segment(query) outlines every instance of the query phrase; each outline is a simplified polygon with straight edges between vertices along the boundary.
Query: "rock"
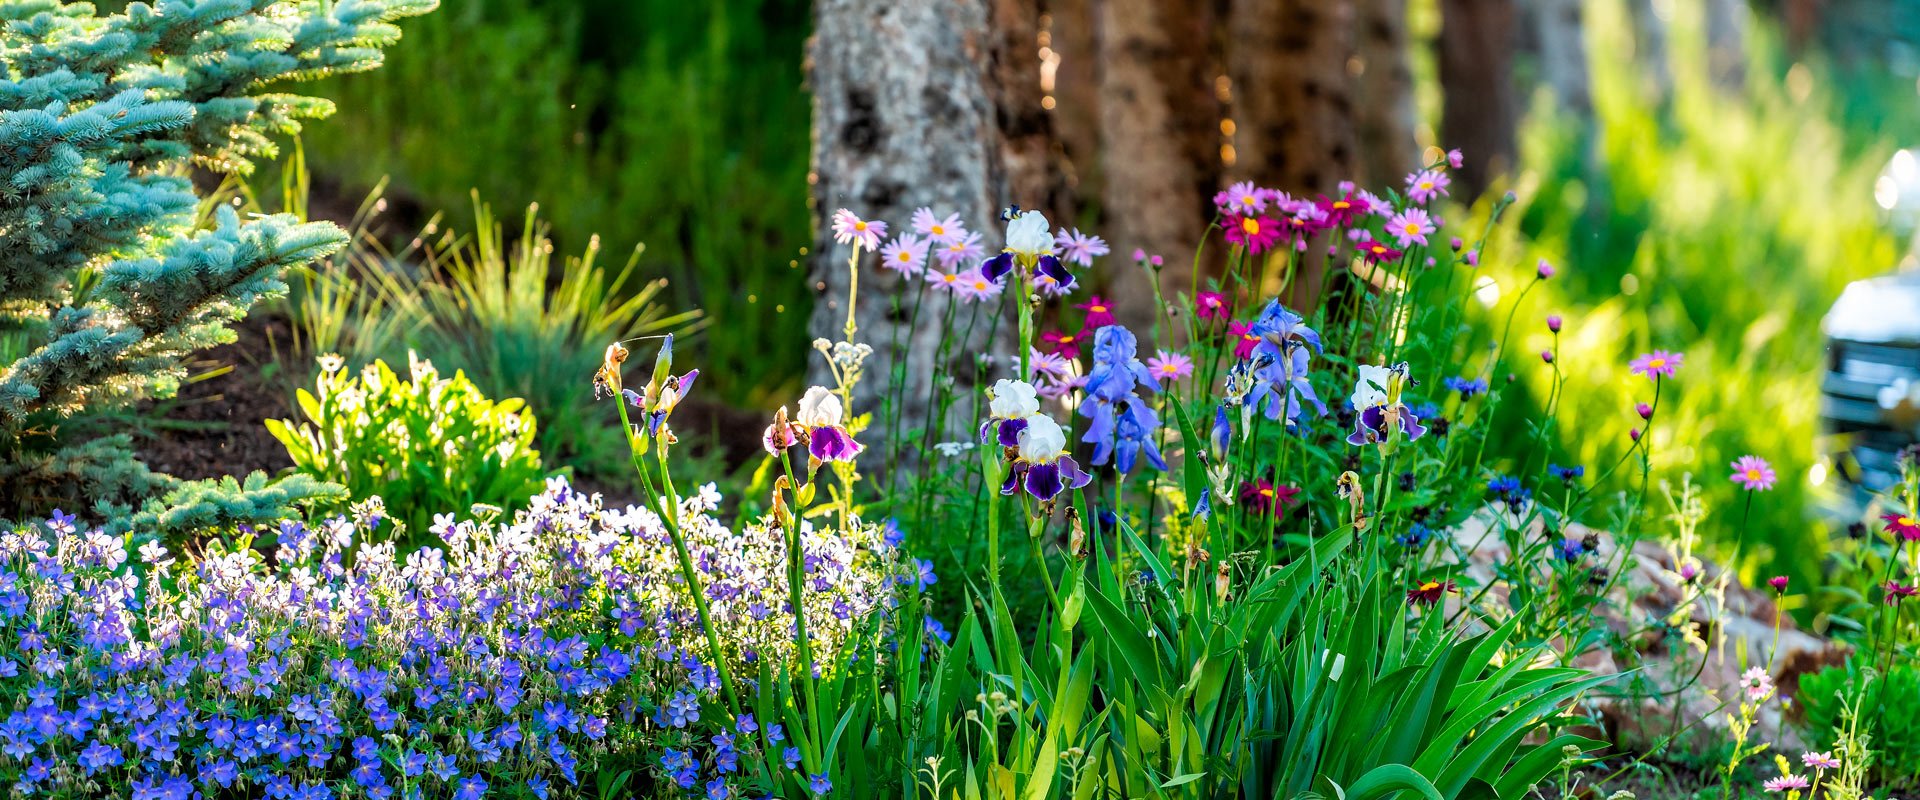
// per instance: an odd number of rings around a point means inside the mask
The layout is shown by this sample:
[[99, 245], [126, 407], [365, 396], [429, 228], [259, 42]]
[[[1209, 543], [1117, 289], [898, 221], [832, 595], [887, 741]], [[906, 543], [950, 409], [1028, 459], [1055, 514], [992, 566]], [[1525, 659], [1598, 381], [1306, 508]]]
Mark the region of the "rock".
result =
[[[1607, 586], [1610, 602], [1597, 607], [1605, 625], [1617, 638], [1618, 648], [1590, 644], [1568, 664], [1600, 674], [1624, 675], [1590, 694], [1581, 707], [1602, 724], [1604, 737], [1619, 747], [1644, 752], [1675, 735], [1680, 743], [1694, 736], [1725, 740], [1731, 715], [1737, 715], [1744, 692], [1739, 676], [1748, 666], [1767, 665], [1777, 694], [1763, 703], [1751, 741], [1773, 742], [1776, 749], [1798, 746], [1797, 735], [1781, 723], [1801, 675], [1844, 660], [1846, 648], [1797, 628], [1790, 616], [1779, 612], [1772, 589], [1749, 589], [1728, 576], [1723, 593], [1710, 591], [1722, 580], [1722, 569], [1702, 560], [1692, 581], [1682, 578], [1672, 553], [1660, 543], [1642, 540], [1624, 560], [1613, 535], [1573, 524], [1551, 540], [1592, 538], [1596, 546], [1581, 563], [1602, 566], [1616, 576]], [[1498, 526], [1498, 510], [1484, 509], [1451, 533], [1456, 553], [1463, 553], [1462, 595], [1452, 601], [1454, 610], [1494, 579], [1496, 566], [1510, 562], [1511, 551]], [[1498, 625], [1509, 612], [1505, 587], [1495, 587], [1476, 605], [1486, 624]], [[1535, 519], [1522, 542], [1540, 543], [1545, 522]], [[1682, 635], [1687, 627], [1709, 645], [1704, 664], [1698, 646]], [[1551, 546], [1535, 558], [1555, 558]], [[1567, 639], [1554, 643], [1564, 653]], [[1691, 607], [1675, 621], [1682, 606]]]

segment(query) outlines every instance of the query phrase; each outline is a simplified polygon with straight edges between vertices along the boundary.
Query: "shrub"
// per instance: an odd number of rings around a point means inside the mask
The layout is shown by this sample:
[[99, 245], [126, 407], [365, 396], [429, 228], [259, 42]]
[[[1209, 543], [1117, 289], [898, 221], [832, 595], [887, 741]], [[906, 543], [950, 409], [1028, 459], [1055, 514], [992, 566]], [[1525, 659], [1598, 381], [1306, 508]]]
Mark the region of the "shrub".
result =
[[[77, 529], [64, 516], [0, 534], [0, 780], [31, 795], [178, 798], [206, 795], [293, 797], [592, 797], [648, 769], [636, 757], [664, 746], [688, 747], [689, 729], [722, 716], [713, 669], [698, 657], [700, 633], [660, 515], [644, 508], [609, 509], [556, 478], [511, 523], [443, 525], [445, 545], [400, 557], [393, 543], [367, 544], [391, 524], [366, 509], [310, 527], [293, 520], [259, 532], [271, 552], [215, 547], [186, 563], [155, 542], [135, 552], [125, 539]], [[809, 581], [805, 612], [825, 676], [853, 656], [872, 662], [872, 646], [850, 634], [870, 631], [889, 606], [893, 551], [869, 526], [806, 536], [803, 562]], [[795, 620], [778, 601], [786, 584], [765, 566], [786, 561], [785, 539], [749, 529], [736, 533], [708, 516], [719, 496], [708, 486], [677, 510], [704, 573], [715, 580], [714, 612], [746, 646], [760, 636], [782, 639]], [[782, 724], [755, 725], [725, 720], [730, 756], [749, 773], [777, 762]], [[789, 652], [777, 645], [739, 653], [780, 670], [793, 669]]]
[[1885, 672], [1865, 666], [1858, 656], [1842, 666], [1833, 666], [1800, 677], [1800, 690], [1796, 699], [1804, 714], [1802, 726], [1810, 741], [1823, 750], [1833, 749], [1845, 726], [1843, 716], [1848, 706], [1860, 709], [1874, 755], [1871, 772], [1878, 783], [1912, 789], [1920, 778], [1920, 668], [1909, 664], [1894, 664]]
[[438, 508], [463, 516], [478, 503], [513, 512], [539, 491], [546, 473], [533, 445], [537, 420], [521, 399], [490, 400], [461, 372], [443, 379], [431, 363], [409, 354], [409, 378], [401, 380], [384, 361], [375, 361], [354, 377], [336, 356], [323, 356], [315, 394], [300, 390], [298, 402], [308, 421], [266, 420], [271, 434], [286, 446], [298, 472], [345, 486], [352, 497], [381, 496], [403, 526], [401, 536], [421, 536], [433, 527], [431, 513]]
[[124, 507], [172, 483], [133, 461], [125, 435], [90, 441], [73, 435], [95, 430], [65, 423], [77, 415], [175, 391], [184, 374], [182, 356], [231, 337], [224, 325], [262, 297], [284, 291], [280, 271], [340, 249], [344, 239], [336, 228], [276, 216], [244, 223], [224, 209], [205, 230], [192, 227], [197, 199], [184, 172], [190, 167], [245, 174], [256, 157], [275, 155], [272, 135], [298, 131], [300, 120], [324, 116], [333, 108], [326, 101], [268, 90], [277, 81], [372, 69], [399, 34], [392, 21], [433, 9], [433, 0], [186, 3], [132, 4], [121, 14], [97, 17], [89, 4], [10, 0], [0, 3], [0, 176], [9, 189], [0, 200], [0, 331], [6, 332], [0, 378], [0, 517], [42, 513], [55, 506], [83, 507], [97, 501]]

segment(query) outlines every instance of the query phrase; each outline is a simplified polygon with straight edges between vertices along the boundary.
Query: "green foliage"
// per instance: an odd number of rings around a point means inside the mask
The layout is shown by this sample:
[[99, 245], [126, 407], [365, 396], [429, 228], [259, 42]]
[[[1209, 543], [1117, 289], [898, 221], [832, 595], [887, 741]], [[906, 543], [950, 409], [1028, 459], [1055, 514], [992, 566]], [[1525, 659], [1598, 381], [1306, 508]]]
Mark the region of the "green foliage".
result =
[[[647, 244], [651, 266], [672, 281], [663, 296], [678, 308], [700, 308], [729, 322], [728, 335], [702, 342], [703, 386], [737, 405], [760, 405], [791, 390], [806, 352], [806, 316], [812, 301], [804, 269], [793, 262], [808, 230], [805, 132], [811, 113], [801, 71], [810, 4], [796, 0], [696, 3], [667, 0], [588, 0], [576, 3], [540, 3], [533, 0], [471, 0], [413, 25], [385, 68], [368, 80], [328, 81], [314, 89], [340, 103], [342, 124], [307, 135], [314, 167], [357, 192], [390, 175], [392, 194], [432, 210], [458, 207], [473, 192], [512, 209], [539, 201], [561, 247], [577, 252], [593, 233]], [[769, 357], [768, 346], [785, 348], [779, 357]]]
[[0, 177], [0, 308], [0, 487], [0, 516], [35, 515], [59, 505], [125, 507], [165, 481], [132, 464], [128, 451], [69, 437], [88, 427], [65, 424], [76, 416], [174, 392], [183, 376], [182, 356], [232, 337], [224, 326], [260, 298], [284, 291], [281, 270], [339, 250], [345, 239], [334, 227], [274, 217], [244, 223], [228, 208], [196, 228], [196, 198], [183, 170], [190, 166], [238, 175], [252, 170], [252, 159], [276, 155], [272, 136], [297, 132], [301, 120], [325, 116], [333, 107], [325, 100], [271, 91], [276, 82], [372, 69], [399, 33], [392, 21], [433, 9], [431, 0], [188, 3], [132, 4], [121, 14], [97, 16], [89, 4], [9, 0], [0, 3]]
[[[1673, 100], [1666, 113], [1643, 98], [1620, 3], [1593, 3], [1590, 32], [1597, 131], [1578, 131], [1561, 115], [1537, 114], [1523, 132], [1524, 168], [1514, 184], [1519, 200], [1488, 246], [1506, 257], [1488, 263], [1506, 293], [1523, 286], [1541, 257], [1560, 267], [1558, 276], [1534, 290], [1509, 355], [1522, 360], [1556, 344], [1540, 318], [1560, 312], [1568, 321], [1555, 350], [1563, 375], [1561, 428], [1552, 446], [1562, 463], [1601, 464], [1642, 422], [1619, 397], [1620, 387], [1647, 384], [1626, 370], [1631, 357], [1656, 348], [1684, 352], [1687, 363], [1662, 403], [1649, 448], [1654, 472], [1698, 468], [1707, 508], [1738, 516], [1746, 499], [1725, 476], [1728, 462], [1749, 452], [1770, 459], [1782, 478], [1773, 491], [1754, 497], [1747, 524], [1712, 526], [1717, 543], [1732, 548], [1737, 530], [1746, 529], [1745, 576], [1789, 574], [1798, 586], [1815, 582], [1828, 531], [1809, 513], [1825, 491], [1812, 480], [1825, 344], [1817, 323], [1847, 282], [1895, 269], [1900, 255], [1897, 240], [1878, 227], [1872, 180], [1891, 151], [1885, 143], [1856, 154], [1831, 119], [1829, 90], [1818, 79], [1799, 97], [1780, 84], [1755, 78], [1744, 96], [1728, 96], [1709, 85], [1693, 17], [1676, 16]], [[1501, 456], [1525, 456], [1529, 421], [1518, 412], [1502, 415]], [[1749, 38], [1755, 75], [1774, 73], [1778, 49], [1760, 27]], [[1542, 369], [1523, 369], [1518, 390], [1541, 399], [1551, 393], [1552, 374]], [[1640, 491], [1641, 473], [1630, 469], [1602, 489]], [[1474, 210], [1469, 230], [1485, 222], [1486, 204]]]
[[316, 394], [301, 390], [298, 402], [308, 421], [267, 420], [269, 431], [286, 446], [300, 474], [344, 485], [353, 499], [379, 495], [408, 535], [425, 536], [432, 528], [435, 509], [465, 514], [477, 503], [510, 512], [524, 506], [528, 498], [541, 490], [546, 473], [534, 445], [536, 418], [519, 398], [491, 401], [462, 372], [443, 380], [431, 363], [409, 355], [409, 377], [403, 381], [383, 360], [371, 363], [356, 378], [342, 367], [339, 357], [323, 357]]
[[112, 518], [104, 530], [115, 535], [132, 533], [144, 540], [158, 540], [174, 546], [210, 535], [225, 536], [243, 532], [243, 526], [275, 525], [283, 520], [303, 518], [305, 509], [339, 504], [348, 500], [346, 490], [338, 484], [319, 481], [305, 475], [293, 475], [271, 481], [265, 473], [256, 471], [241, 482], [230, 476], [215, 480], [183, 482], [161, 496], [148, 501], [139, 512]]
[[1800, 727], [1819, 750], [1833, 749], [1842, 732], [1847, 705], [1861, 710], [1862, 723], [1871, 734], [1871, 747], [1874, 752], [1873, 774], [1876, 781], [1892, 787], [1912, 789], [1920, 779], [1920, 668], [1908, 663], [1896, 664], [1884, 672], [1862, 663], [1864, 659], [1856, 656], [1844, 664], [1801, 676], [1797, 703], [1805, 714]]

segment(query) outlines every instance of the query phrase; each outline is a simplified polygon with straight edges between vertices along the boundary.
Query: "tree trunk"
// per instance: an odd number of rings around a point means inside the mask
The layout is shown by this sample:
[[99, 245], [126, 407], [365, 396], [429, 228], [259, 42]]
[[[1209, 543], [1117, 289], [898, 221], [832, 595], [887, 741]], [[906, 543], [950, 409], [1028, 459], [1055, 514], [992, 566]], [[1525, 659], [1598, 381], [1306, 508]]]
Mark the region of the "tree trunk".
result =
[[[1031, 182], [1029, 130], [1017, 130], [1018, 154], [1010, 157], [1001, 121], [1018, 119], [1021, 127], [1034, 124], [1011, 92], [1001, 92], [1001, 79], [1017, 84], [1016, 47], [1007, 50], [994, 39], [992, 0], [816, 0], [817, 33], [809, 47], [809, 81], [814, 97], [812, 195], [817, 224], [809, 275], [818, 294], [810, 327], [815, 336], [839, 342], [848, 323], [849, 247], [834, 243], [827, 218], [841, 206], [866, 219], [886, 221], [891, 232], [906, 230], [914, 208], [928, 205], [939, 214], [958, 213], [969, 227], [985, 234], [990, 253], [1001, 245], [997, 210], [1010, 199], [1009, 182]], [[951, 348], [945, 363], [934, 363], [943, 337], [964, 335], [940, 325], [955, 297], [938, 291], [926, 291], [916, 319], [912, 317], [920, 282], [877, 268], [877, 257], [863, 253], [853, 320], [859, 331], [854, 340], [874, 347], [849, 413], [874, 412], [895, 368], [905, 365], [899, 431], [923, 428], [934, 414], [929, 402], [933, 380], [952, 378], [957, 396], [966, 397], [976, 375], [976, 355], [988, 351], [983, 323], [970, 341]], [[816, 384], [834, 385], [821, 355], [809, 352], [810, 376]]]
[[1705, 25], [1708, 50], [1709, 75], [1715, 87], [1726, 93], [1736, 94], [1744, 90], [1746, 73], [1745, 56], [1745, 41], [1749, 11], [1745, 0], [1705, 0]]
[[1462, 149], [1466, 164], [1455, 172], [1455, 196], [1469, 202], [1485, 189], [1494, 177], [1513, 168], [1517, 159], [1516, 128], [1519, 110], [1510, 70], [1515, 18], [1514, 0], [1441, 0], [1442, 22], [1438, 43], [1439, 76], [1444, 96], [1440, 142], [1444, 147]]
[[1005, 194], [1012, 203], [1042, 211], [1057, 223], [1070, 218], [1075, 208], [1060, 162], [1063, 156], [1056, 140], [1050, 115], [1043, 105], [1039, 35], [1039, 12], [1033, 0], [990, 0], [988, 37], [991, 70], [987, 81], [1000, 133]]
[[1584, 37], [1583, 0], [1522, 0], [1520, 7], [1524, 23], [1521, 27], [1519, 51], [1527, 54], [1534, 81], [1523, 81], [1518, 96], [1520, 103], [1528, 100], [1524, 88], [1535, 82], [1548, 88], [1561, 112], [1572, 116], [1583, 126], [1591, 124], [1593, 113], [1588, 60]]
[[1655, 9], [1655, 0], [1631, 0], [1627, 3], [1634, 29], [1635, 61], [1645, 86], [1644, 97], [1657, 107], [1665, 109], [1671, 98], [1673, 82], [1668, 43], [1669, 21], [1661, 17]]
[[1359, 71], [1354, 85], [1356, 115], [1355, 126], [1359, 145], [1361, 169], [1358, 178], [1369, 187], [1395, 186], [1418, 165], [1419, 153], [1415, 137], [1416, 116], [1412, 78], [1408, 60], [1408, 37], [1405, 20], [1406, 0], [1358, 0], [1356, 7], [1358, 22], [1356, 45]]
[[[1099, 107], [1104, 223], [1119, 264], [1137, 248], [1164, 257], [1163, 286], [1184, 292], [1194, 279], [1190, 257], [1208, 223], [1210, 198], [1219, 185], [1219, 102], [1215, 94], [1211, 4], [1202, 0], [1095, 0], [1099, 62]], [[1144, 270], [1122, 268], [1112, 287], [1124, 321], [1133, 324], [1154, 318], [1152, 279]]]
[[[1356, 176], [1356, 131], [1349, 72], [1355, 54], [1353, 5], [1350, 0], [1235, 0], [1230, 27], [1229, 71], [1233, 77], [1236, 163], [1234, 172], [1304, 198], [1336, 192], [1338, 182]], [[1321, 296], [1326, 260], [1321, 255], [1321, 244], [1314, 244], [1298, 259], [1302, 267], [1285, 288], [1287, 304], [1301, 310]], [[1284, 271], [1270, 265], [1251, 274], [1272, 276], [1277, 285], [1262, 287], [1262, 293], [1277, 291]], [[1276, 251], [1268, 258], [1287, 259], [1289, 253]]]

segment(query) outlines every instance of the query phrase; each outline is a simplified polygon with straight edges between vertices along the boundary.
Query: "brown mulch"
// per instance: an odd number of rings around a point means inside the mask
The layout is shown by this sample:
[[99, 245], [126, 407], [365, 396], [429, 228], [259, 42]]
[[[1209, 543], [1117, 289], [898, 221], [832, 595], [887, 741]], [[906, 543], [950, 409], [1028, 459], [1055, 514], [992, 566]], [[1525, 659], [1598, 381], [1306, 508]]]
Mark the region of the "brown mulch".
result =
[[156, 421], [135, 431], [137, 455], [152, 469], [187, 480], [231, 475], [240, 479], [257, 470], [273, 475], [293, 466], [283, 446], [266, 431], [265, 419], [293, 419], [296, 387], [306, 380], [282, 372], [291, 366], [275, 360], [275, 346], [286, 352], [292, 340], [287, 319], [258, 311], [233, 326], [237, 341], [199, 353], [188, 363], [189, 379], [174, 398], [146, 402], [138, 409], [142, 418]]

